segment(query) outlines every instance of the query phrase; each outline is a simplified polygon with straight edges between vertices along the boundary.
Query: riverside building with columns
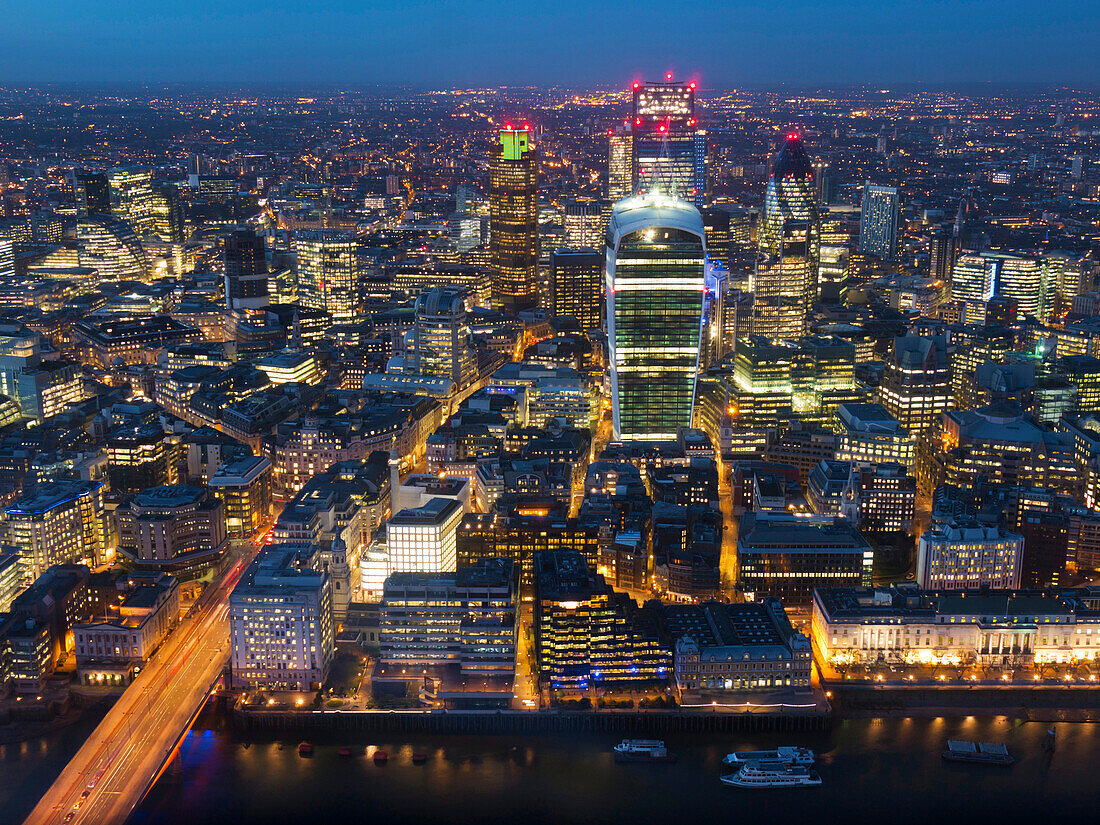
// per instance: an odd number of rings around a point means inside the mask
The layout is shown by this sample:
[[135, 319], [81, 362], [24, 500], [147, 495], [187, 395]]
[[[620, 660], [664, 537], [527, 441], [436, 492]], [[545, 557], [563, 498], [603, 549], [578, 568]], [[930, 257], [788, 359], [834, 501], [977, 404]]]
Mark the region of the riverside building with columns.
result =
[[1037, 590], [1002, 589], [931, 591], [910, 584], [886, 588], [821, 587], [814, 591], [811, 635], [817, 658], [834, 666], [882, 662], [913, 665], [952, 665], [1021, 666], [1033, 664], [1094, 662], [1100, 659], [1100, 588]]

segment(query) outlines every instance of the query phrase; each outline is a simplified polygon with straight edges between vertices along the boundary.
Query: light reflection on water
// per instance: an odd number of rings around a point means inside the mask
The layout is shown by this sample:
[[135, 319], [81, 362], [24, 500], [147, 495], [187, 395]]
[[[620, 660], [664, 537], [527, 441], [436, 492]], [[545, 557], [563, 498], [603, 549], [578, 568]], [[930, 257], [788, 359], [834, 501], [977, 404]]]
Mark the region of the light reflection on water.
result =
[[[529, 737], [410, 737], [399, 740], [365, 736], [316, 737], [313, 757], [300, 758], [296, 742], [257, 738], [248, 744], [233, 731], [193, 731], [182, 749], [182, 772], [166, 774], [131, 820], [136, 825], [233, 822], [239, 825], [318, 822], [373, 812], [386, 825], [441, 823], [460, 825], [510, 820], [528, 823], [639, 821], [689, 822], [736, 814], [738, 821], [799, 822], [835, 813], [857, 824], [889, 817], [890, 825], [927, 824], [930, 817], [979, 823], [1038, 821], [1056, 810], [1061, 817], [1092, 821], [1100, 795], [1095, 777], [1100, 767], [1100, 734], [1096, 725], [1057, 724], [1057, 752], [1051, 757], [1041, 749], [1047, 725], [1007, 717], [840, 720], [829, 734], [768, 734], [669, 738], [669, 745], [681, 758], [673, 765], [615, 765], [610, 750], [617, 737], [592, 735]], [[756, 792], [728, 788], [719, 783], [722, 756], [731, 750], [771, 747], [781, 744], [806, 744], [818, 752], [823, 784], [821, 788]], [[1010, 768], [944, 763], [940, 756], [948, 737], [1004, 742], [1019, 761]], [[389, 763], [377, 766], [370, 757], [372, 746], [389, 752]], [[341, 744], [359, 748], [355, 757], [341, 757], [336, 753]], [[425, 765], [412, 764], [416, 751], [430, 755]]]

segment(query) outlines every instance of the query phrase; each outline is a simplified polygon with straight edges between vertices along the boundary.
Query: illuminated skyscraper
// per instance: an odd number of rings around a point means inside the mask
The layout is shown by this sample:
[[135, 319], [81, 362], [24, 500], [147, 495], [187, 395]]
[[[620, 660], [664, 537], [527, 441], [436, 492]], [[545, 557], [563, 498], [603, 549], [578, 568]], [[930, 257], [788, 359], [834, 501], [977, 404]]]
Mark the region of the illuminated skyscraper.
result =
[[226, 237], [224, 252], [226, 306], [231, 310], [263, 307], [269, 303], [268, 280], [264, 238], [247, 229], [242, 229]]
[[705, 232], [700, 212], [688, 202], [658, 192], [630, 197], [615, 204], [608, 232], [606, 267], [608, 340], [610, 352], [614, 434], [617, 439], [667, 440], [676, 436], [678, 427], [690, 427], [699, 361], [705, 278]]
[[792, 339], [801, 337], [807, 330], [807, 314], [816, 297], [819, 259], [820, 225], [812, 166], [799, 135], [790, 133], [778, 155], [767, 188], [758, 234], [760, 257], [753, 280], [754, 306], [754, 333], [768, 337]]
[[354, 236], [347, 233], [327, 230], [299, 231], [293, 240], [298, 257], [298, 287], [299, 303], [303, 306], [326, 311], [336, 320], [350, 320], [355, 317], [358, 306], [358, 263]]
[[151, 230], [164, 241], [174, 244], [182, 244], [186, 240], [185, 233], [185, 221], [178, 190], [175, 186], [158, 186], [151, 190], [149, 202], [152, 224]]
[[470, 342], [470, 335], [464, 299], [460, 291], [451, 287], [437, 287], [420, 295], [415, 304], [415, 323], [406, 336], [406, 351], [403, 370], [408, 374], [450, 378], [459, 389], [467, 387], [478, 378], [477, 355]]
[[929, 275], [935, 280], [945, 284], [950, 281], [954, 262], [954, 242], [949, 232], [941, 230], [934, 231], [930, 239], [930, 252]]
[[609, 201], [615, 202], [631, 195], [633, 186], [633, 136], [628, 121], [609, 134], [608, 159], [608, 171], [609, 175], [608, 192]]
[[155, 230], [155, 220], [152, 201], [153, 197], [151, 170], [147, 167], [130, 166], [111, 169], [108, 173], [111, 211], [117, 217], [128, 222], [139, 236]]
[[74, 197], [76, 204], [78, 217], [83, 217], [90, 214], [105, 214], [110, 212], [110, 188], [106, 174], [79, 170], [74, 173]]
[[705, 204], [706, 172], [706, 133], [698, 128], [694, 105], [695, 83], [674, 82], [669, 74], [666, 82], [635, 83], [633, 91], [633, 117], [631, 128], [633, 135], [633, 193], [657, 189], [683, 199], [700, 208]]
[[604, 297], [603, 279], [605, 258], [592, 248], [574, 249], [557, 249], [551, 253], [551, 300], [553, 315], [557, 318], [568, 316], [575, 318], [582, 330], [596, 329], [600, 327], [602, 305]]
[[603, 245], [605, 231], [603, 207], [602, 202], [592, 199], [579, 199], [565, 203], [563, 210], [563, 223], [565, 246], [569, 248], [596, 248]]
[[537, 304], [539, 243], [538, 226], [539, 199], [538, 194], [538, 153], [531, 148], [528, 129], [501, 129], [498, 142], [492, 149], [489, 168], [490, 208], [490, 250], [492, 277], [492, 298], [494, 305], [506, 311], [513, 312], [531, 308]]
[[955, 262], [951, 278], [951, 295], [953, 299], [984, 303], [996, 296], [1015, 300], [1019, 319], [1032, 316], [1044, 323], [1053, 311], [1055, 298], [1057, 269], [1039, 255], [1006, 251], [988, 251], [977, 254], [960, 255]]
[[81, 266], [97, 269], [101, 280], [147, 280], [149, 273], [149, 262], [140, 241], [129, 223], [112, 216], [99, 214], [82, 217], [77, 224], [78, 259]]
[[881, 186], [866, 181], [863, 192], [860, 225], [859, 250], [863, 254], [875, 256], [885, 261], [891, 261], [896, 258], [898, 249], [899, 193], [896, 187]]

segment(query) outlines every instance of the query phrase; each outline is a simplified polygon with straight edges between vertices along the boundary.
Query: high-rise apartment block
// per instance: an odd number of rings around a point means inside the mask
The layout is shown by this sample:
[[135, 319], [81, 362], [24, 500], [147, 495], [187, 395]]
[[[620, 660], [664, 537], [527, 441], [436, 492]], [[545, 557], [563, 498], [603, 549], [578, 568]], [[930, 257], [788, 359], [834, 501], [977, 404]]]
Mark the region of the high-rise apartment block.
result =
[[864, 185], [860, 223], [859, 252], [865, 255], [872, 255], [885, 261], [893, 261], [898, 256], [900, 207], [899, 190], [895, 187], [877, 185], [867, 181]]

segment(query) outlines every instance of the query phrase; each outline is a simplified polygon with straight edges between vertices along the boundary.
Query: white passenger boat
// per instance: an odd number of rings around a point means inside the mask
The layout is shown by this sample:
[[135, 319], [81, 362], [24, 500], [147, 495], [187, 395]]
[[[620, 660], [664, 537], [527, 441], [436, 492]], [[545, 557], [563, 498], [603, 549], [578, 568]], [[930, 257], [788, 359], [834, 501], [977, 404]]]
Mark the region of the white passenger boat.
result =
[[781, 767], [765, 766], [758, 763], [746, 763], [734, 774], [720, 777], [723, 784], [744, 788], [781, 788], [819, 786], [822, 782], [818, 773], [804, 766], [789, 766]]
[[806, 766], [814, 764], [815, 760], [814, 752], [808, 748], [792, 746], [782, 746], [774, 750], [764, 751], [747, 751], [733, 752], [726, 755], [723, 760], [724, 764], [733, 765], [744, 764], [754, 762], [777, 762], [785, 764]]

